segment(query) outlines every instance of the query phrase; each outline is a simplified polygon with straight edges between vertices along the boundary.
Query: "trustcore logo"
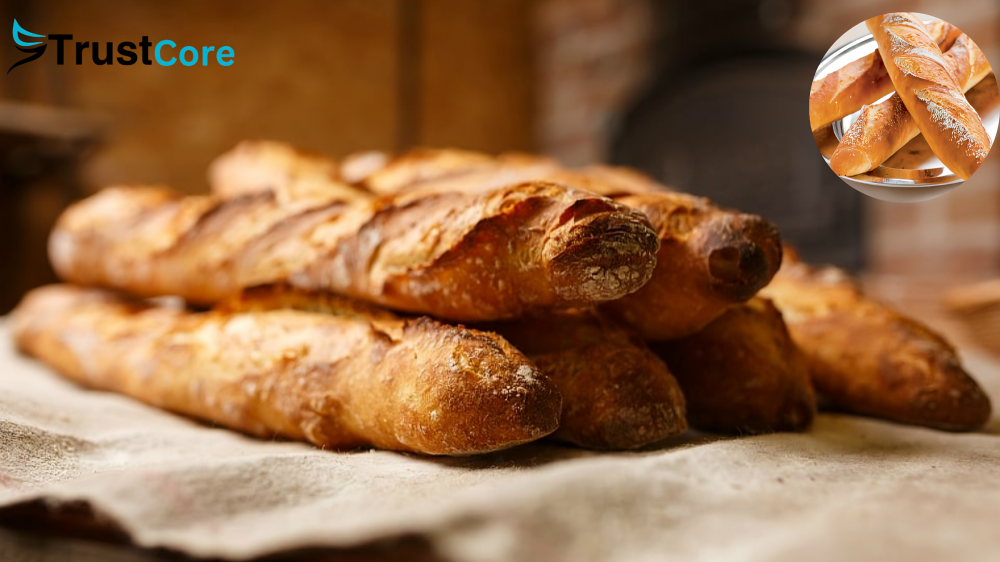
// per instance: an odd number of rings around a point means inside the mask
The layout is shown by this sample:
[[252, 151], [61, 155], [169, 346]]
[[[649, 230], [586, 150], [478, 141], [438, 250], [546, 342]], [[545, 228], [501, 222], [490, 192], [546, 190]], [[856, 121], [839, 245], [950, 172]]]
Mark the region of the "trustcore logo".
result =
[[46, 39], [55, 42], [56, 58], [56, 65], [64, 65], [67, 57], [67, 51], [72, 51], [69, 56], [75, 56], [75, 65], [83, 65], [89, 51], [92, 64], [101, 66], [117, 64], [127, 66], [137, 64], [141, 58], [142, 65], [151, 65], [155, 63], [161, 66], [172, 66], [179, 62], [183, 66], [189, 67], [197, 65], [206, 66], [213, 64], [224, 67], [233, 66], [236, 52], [229, 46], [203, 46], [199, 49], [188, 45], [179, 49], [174, 41], [167, 39], [161, 40], [154, 45], [145, 35], [138, 44], [128, 41], [118, 43], [93, 41], [73, 42], [73, 34], [51, 34], [47, 36], [30, 32], [21, 27], [15, 18], [13, 22], [12, 35], [18, 50], [30, 55], [10, 66], [7, 73], [19, 66], [39, 59], [46, 51], [48, 44], [41, 41], [31, 41], [32, 38]]

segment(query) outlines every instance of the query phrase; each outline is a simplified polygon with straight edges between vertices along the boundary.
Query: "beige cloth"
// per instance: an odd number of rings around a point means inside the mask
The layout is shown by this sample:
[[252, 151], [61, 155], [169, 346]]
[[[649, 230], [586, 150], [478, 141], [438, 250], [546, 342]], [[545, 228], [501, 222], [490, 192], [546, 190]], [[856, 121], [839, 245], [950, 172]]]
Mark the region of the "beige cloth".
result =
[[[822, 415], [809, 433], [726, 439], [693, 436], [638, 453], [597, 453], [538, 443], [498, 454], [466, 459], [434, 459], [377, 451], [332, 453], [301, 444], [257, 440], [176, 417], [116, 395], [81, 389], [13, 351], [7, 326], [0, 324], [0, 506], [43, 497], [52, 501], [85, 500], [125, 528], [140, 545], [167, 547], [195, 555], [243, 558], [304, 546], [348, 546], [410, 534], [425, 538], [446, 559], [476, 561], [513, 560], [661, 560], [671, 556], [689, 560], [973, 560], [1000, 557], [1000, 424], [995, 416], [985, 433], [957, 435], [838, 415]], [[982, 356], [971, 356], [970, 367], [988, 386], [995, 403], [1000, 400], [1000, 368]]]

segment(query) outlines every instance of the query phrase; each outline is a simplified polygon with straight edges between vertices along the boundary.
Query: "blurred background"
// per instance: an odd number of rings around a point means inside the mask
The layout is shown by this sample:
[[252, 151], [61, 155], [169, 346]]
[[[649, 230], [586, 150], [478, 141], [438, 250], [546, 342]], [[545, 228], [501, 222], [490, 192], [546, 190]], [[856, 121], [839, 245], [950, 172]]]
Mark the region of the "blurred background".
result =
[[[0, 313], [9, 309], [26, 289], [53, 279], [45, 258], [45, 239], [52, 222], [66, 203], [113, 183], [154, 183], [197, 194], [207, 189], [205, 170], [211, 159], [246, 138], [277, 139], [336, 156], [367, 149], [402, 150], [416, 145], [461, 147], [491, 152], [519, 150], [550, 154], [572, 165], [603, 161], [637, 166], [677, 188], [770, 217], [809, 260], [835, 263], [859, 272], [879, 297], [934, 303], [944, 288], [1000, 273], [1000, 154], [993, 154], [970, 182], [941, 198], [918, 204], [889, 204], [862, 197], [839, 180], [821, 160], [810, 135], [807, 113], [809, 86], [822, 55], [840, 35], [863, 19], [887, 11], [909, 10], [938, 16], [968, 32], [992, 61], [1000, 61], [1000, 2], [993, 0], [918, 1], [850, 0], [399, 0], [126, 2], [105, 0], [0, 0], [0, 25], [10, 26], [14, 18], [33, 33], [72, 33], [75, 41], [130, 41], [170, 39], [180, 46], [229, 45], [236, 51], [233, 67], [55, 65], [53, 52], [0, 78]], [[8, 38], [0, 49], [0, 67], [5, 69], [24, 56]]]

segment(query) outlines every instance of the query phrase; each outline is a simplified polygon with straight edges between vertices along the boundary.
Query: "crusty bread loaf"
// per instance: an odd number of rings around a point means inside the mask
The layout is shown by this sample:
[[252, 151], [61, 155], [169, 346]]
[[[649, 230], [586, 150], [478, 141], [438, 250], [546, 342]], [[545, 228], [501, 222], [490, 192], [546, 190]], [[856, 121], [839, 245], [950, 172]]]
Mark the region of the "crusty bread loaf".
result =
[[827, 125], [817, 130], [813, 131], [814, 140], [821, 155], [828, 159], [832, 157], [836, 149], [839, 145], [839, 140], [836, 136], [831, 125]]
[[935, 332], [885, 306], [867, 299], [844, 272], [832, 267], [814, 267], [801, 263], [786, 263], [773, 281], [760, 294], [772, 299], [783, 315], [793, 339], [806, 356], [814, 386], [819, 394], [836, 406], [848, 411], [895, 421], [953, 431], [968, 431], [981, 427], [991, 415], [990, 400], [976, 382], [965, 372], [953, 347]]
[[[448, 188], [476, 192], [480, 185], [492, 186], [499, 182], [498, 177], [518, 174], [539, 178], [606, 196], [620, 203], [643, 212], [657, 231], [660, 243], [656, 268], [650, 281], [637, 291], [601, 306], [607, 313], [637, 330], [645, 339], [653, 341], [675, 339], [697, 332], [733, 305], [749, 299], [768, 283], [780, 266], [781, 258], [780, 236], [775, 225], [758, 216], [717, 207], [707, 199], [673, 191], [638, 171], [620, 167], [592, 166], [577, 171], [560, 168], [539, 169], [532, 163], [513, 163], [498, 158], [496, 177], [491, 177], [488, 170], [480, 169], [466, 176], [453, 173], [442, 181]], [[442, 188], [440, 183], [426, 180], [418, 188], [425, 191]]]
[[852, 176], [870, 171], [879, 166], [920, 132], [916, 123], [910, 115], [898, 94], [893, 94], [890, 98], [882, 102], [865, 106], [858, 118], [844, 135], [830, 159], [830, 167], [838, 176]]
[[791, 339], [780, 314], [769, 300], [758, 297], [730, 309], [699, 332], [680, 339], [655, 344], [654, 349], [667, 363], [676, 376], [687, 400], [689, 424], [698, 429], [727, 433], [750, 434], [780, 431], [803, 431], [810, 425], [816, 413], [816, 401], [805, 358]]
[[995, 74], [991, 72], [980, 82], [966, 93], [966, 98], [972, 106], [981, 115], [989, 114], [997, 109], [1000, 105], [1000, 89], [998, 86]]
[[[538, 314], [521, 319], [480, 324], [479, 328], [500, 333], [524, 352], [556, 383], [564, 397], [564, 410], [559, 430], [552, 436], [556, 439], [589, 448], [608, 449], [632, 449], [686, 430], [682, 395], [670, 372], [642, 341], [614, 322], [591, 310], [575, 310], [561, 313]], [[510, 153], [496, 158], [473, 152], [432, 149], [418, 149], [400, 156], [386, 158], [379, 169], [368, 169], [368, 174], [352, 174], [355, 184], [381, 193], [452, 192], [478, 193], [560, 170], [552, 160]], [[324, 297], [316, 293], [276, 289], [269, 294], [254, 291], [256, 304], [322, 311]], [[644, 179], [627, 171], [607, 168], [606, 173], [637, 181]], [[287, 165], [294, 168], [294, 162], [251, 162], [247, 168]], [[281, 175], [280, 169], [261, 174], [267, 178]], [[224, 178], [219, 178], [221, 183], [230, 183]]]
[[[811, 87], [809, 103], [811, 130], [816, 131], [861, 109], [864, 105], [873, 103], [893, 91], [894, 87], [880, 54], [877, 50], [813, 82]], [[961, 32], [955, 27], [943, 21], [937, 21], [926, 25], [928, 31], [937, 43], [942, 51], [949, 49]]]
[[334, 198], [346, 201], [368, 200], [371, 196], [367, 191], [342, 182], [339, 177], [340, 165], [335, 161], [284, 143], [258, 140], [252, 141], [248, 140], [240, 143], [234, 148], [214, 160], [209, 169], [209, 180], [215, 193], [227, 198], [272, 190], [281, 201], [318, 197], [322, 199]]
[[674, 191], [650, 176], [635, 169], [623, 166], [593, 164], [585, 167], [580, 171], [583, 176], [593, 179], [607, 187], [609, 195], [637, 194], [642, 193], [669, 191]]
[[[418, 166], [423, 180], [411, 186], [397, 184], [396, 189], [425, 193], [450, 192], [477, 193], [512, 180], [545, 180], [599, 194], [644, 213], [657, 232], [660, 243], [656, 268], [649, 282], [633, 293], [602, 306], [613, 317], [633, 327], [647, 340], [675, 339], [698, 331], [734, 304], [746, 301], [768, 283], [780, 266], [781, 256], [780, 236], [773, 224], [758, 216], [719, 208], [704, 198], [671, 191], [638, 171], [617, 167], [593, 166], [580, 170], [567, 170], [546, 159], [498, 157], [492, 168], [485, 166], [480, 158], [464, 175], [454, 164], [433, 175], [433, 166], [416, 156], [392, 160], [386, 170]], [[437, 150], [437, 159], [446, 150]], [[401, 169], [396, 174], [406, 176]]]
[[18, 347], [85, 386], [123, 393], [150, 404], [266, 438], [278, 435], [336, 449], [364, 446], [439, 455], [462, 455], [492, 451], [539, 438], [555, 431], [562, 402], [557, 390], [522, 354], [497, 335], [447, 325], [425, 318], [403, 320], [384, 313], [373, 316], [347, 302], [338, 316], [287, 310], [194, 313], [128, 300], [105, 291], [64, 286], [49, 286], [30, 292], [14, 312], [14, 332]]
[[961, 87], [963, 93], [967, 92], [991, 73], [992, 69], [983, 52], [968, 35], [962, 34], [951, 48], [946, 53], [945, 58], [957, 82]]
[[439, 177], [454, 172], [464, 173], [482, 167], [491, 167], [493, 159], [479, 152], [460, 150], [440, 150], [428, 148], [418, 148], [392, 158], [381, 170], [376, 170], [363, 179], [362, 185], [374, 193], [380, 195], [401, 193], [401, 187], [417, 184], [426, 179]]
[[339, 171], [339, 178], [344, 182], [370, 193], [370, 190], [360, 186], [369, 176], [386, 166], [390, 158], [388, 153], [376, 150], [371, 150], [353, 153], [346, 156], [340, 161]]
[[[919, 134], [920, 130], [897, 92], [886, 100], [865, 107], [842, 139], [830, 161], [831, 168], [839, 175], [850, 176], [870, 171], [878, 167], [903, 146]], [[985, 56], [975, 43], [963, 33], [943, 57], [949, 69], [964, 93], [981, 81], [992, 70]]]
[[[767, 284], [780, 266], [781, 258], [780, 234], [773, 224], [759, 216], [716, 207], [708, 199], [669, 190], [637, 171], [608, 167], [591, 167], [579, 171], [560, 169], [537, 172], [539, 178], [606, 196], [617, 202], [644, 213], [657, 232], [660, 244], [656, 268], [649, 282], [633, 293], [601, 306], [611, 316], [635, 328], [644, 339], [656, 341], [679, 338], [696, 332], [723, 313], [729, 306], [748, 300]], [[486, 171], [478, 171], [465, 180], [464, 189], [475, 192], [477, 183], [495, 184]], [[452, 176], [446, 180], [452, 190], [462, 180], [462, 176]], [[498, 175], [506, 175], [510, 166], [500, 162]], [[421, 190], [432, 190], [437, 187], [431, 182], [423, 182]]]
[[748, 300], [769, 282], [780, 266], [782, 253], [779, 231], [773, 224], [758, 216], [719, 208], [706, 199], [680, 193], [657, 192], [616, 197], [616, 201], [644, 212], [657, 230], [660, 246], [652, 279], [636, 292], [601, 306], [612, 315], [634, 327], [647, 340], [676, 339], [699, 331], [731, 306]]
[[[522, 155], [502, 155], [492, 159], [486, 155], [461, 151], [451, 157], [446, 149], [422, 150], [389, 159], [380, 172], [382, 178], [395, 178], [393, 182], [383, 181], [381, 189], [425, 196], [458, 193], [476, 195], [514, 182], [544, 180], [606, 196], [645, 213], [658, 233], [660, 248], [652, 279], [634, 294], [608, 304], [605, 309], [615, 317], [635, 327], [644, 338], [652, 340], [674, 339], [696, 332], [732, 305], [747, 300], [769, 281], [780, 265], [781, 248], [778, 231], [771, 223], [757, 216], [718, 208], [706, 199], [669, 191], [654, 180], [634, 170], [604, 166], [594, 166], [578, 171], [562, 168], [549, 159]], [[437, 168], [435, 162], [447, 163]], [[370, 178], [360, 183], [368, 185]]]
[[[495, 157], [480, 153], [471, 153], [467, 151], [457, 151], [459, 155], [454, 157], [447, 156], [455, 151], [451, 149], [423, 149], [405, 153], [392, 159], [385, 168], [362, 183], [368, 189], [384, 194], [449, 192], [478, 193], [521, 182], [542, 180], [562, 171], [562, 167], [552, 159], [517, 153], [513, 154], [502, 154]], [[436, 167], [439, 162], [442, 166]], [[404, 181], [413, 178], [410, 182]]]
[[906, 13], [889, 13], [865, 21], [878, 44], [883, 61], [898, 94], [936, 156], [957, 176], [967, 180], [984, 161], [990, 149], [991, 141], [978, 115], [965, 98], [940, 49], [918, 18]]
[[[580, 309], [518, 319], [478, 324], [477, 329], [498, 333], [524, 353], [555, 386], [564, 399], [559, 429], [550, 437], [587, 448], [620, 450], [636, 448], [683, 432], [686, 428], [684, 400], [676, 381], [661, 360], [654, 355], [644, 343], [626, 330], [591, 310]], [[223, 309], [231, 311], [259, 311], [285, 308], [342, 315], [351, 313], [341, 298], [322, 292], [304, 291], [281, 285], [255, 288], [226, 303]], [[369, 319], [392, 315], [375, 307], [361, 307], [359, 312]], [[356, 311], [362, 305], [354, 304]]]
[[619, 450], [636, 448], [686, 431], [685, 401], [681, 389], [665, 364], [633, 333], [593, 310], [576, 310], [562, 313], [484, 324], [477, 327], [498, 332], [525, 354], [553, 381], [563, 397], [563, 409], [559, 428], [551, 437], [587, 448]]
[[409, 194], [352, 204], [315, 198], [280, 202], [271, 191], [229, 199], [181, 196], [159, 189], [128, 187], [108, 189], [70, 207], [58, 221], [50, 241], [50, 257], [57, 272], [68, 282], [122, 289], [141, 296], [172, 294], [200, 304], [214, 303], [248, 286], [285, 281], [301, 288], [326, 290], [399, 309], [462, 321], [480, 321], [515, 317], [535, 308], [582, 306], [618, 298], [641, 287], [652, 275], [659, 242], [644, 215], [603, 197], [544, 182], [529, 182], [476, 194], [459, 193]]
[[[882, 55], [875, 51], [828, 74], [813, 83], [809, 93], [809, 122], [814, 131], [849, 115], [893, 91], [892, 81], [882, 61]], [[961, 32], [958, 28], [944, 21], [937, 21], [926, 25], [927, 29], [942, 51], [949, 49]]]

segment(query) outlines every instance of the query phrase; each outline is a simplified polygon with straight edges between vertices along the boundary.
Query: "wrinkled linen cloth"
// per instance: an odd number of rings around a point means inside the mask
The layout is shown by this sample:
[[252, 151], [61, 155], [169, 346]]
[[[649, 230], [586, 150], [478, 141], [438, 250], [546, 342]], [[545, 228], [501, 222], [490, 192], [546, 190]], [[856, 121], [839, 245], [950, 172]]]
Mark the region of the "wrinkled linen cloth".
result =
[[[687, 560], [967, 560], [993, 558], [1000, 554], [1000, 422], [995, 415], [986, 429], [974, 434], [952, 434], [843, 415], [822, 414], [808, 433], [726, 438], [694, 434], [637, 452], [600, 453], [540, 442], [496, 454], [466, 458], [430, 458], [382, 451], [326, 452], [305, 444], [259, 440], [166, 413], [121, 396], [81, 388], [13, 350], [8, 327], [0, 322], [0, 507], [40, 499], [53, 503], [84, 501], [125, 530], [139, 545], [174, 549], [192, 555], [240, 559], [302, 547], [349, 547], [395, 537], [419, 537], [445, 559], [468, 561], [527, 560], [661, 560], [672, 556]], [[967, 365], [987, 387], [995, 404], [1000, 402], [1000, 366], [987, 356], [967, 355]]]

